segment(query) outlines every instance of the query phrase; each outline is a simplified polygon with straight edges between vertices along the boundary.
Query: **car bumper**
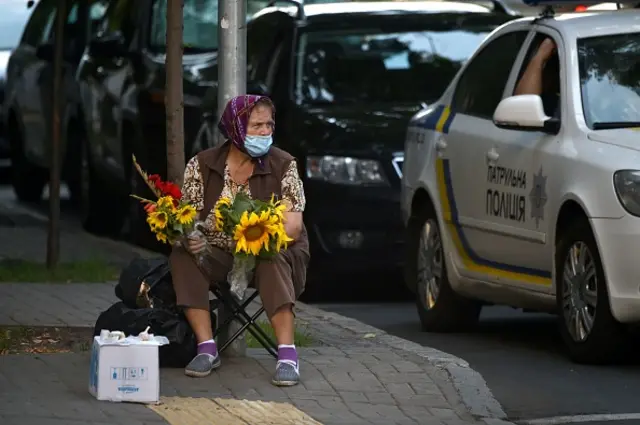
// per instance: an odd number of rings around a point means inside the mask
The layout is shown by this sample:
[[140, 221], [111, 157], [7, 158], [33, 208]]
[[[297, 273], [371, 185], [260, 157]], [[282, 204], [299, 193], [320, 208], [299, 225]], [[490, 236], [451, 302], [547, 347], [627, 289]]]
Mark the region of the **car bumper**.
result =
[[403, 230], [400, 206], [399, 190], [392, 188], [349, 187], [317, 182], [305, 182], [305, 189], [307, 204], [304, 215], [309, 237], [311, 252], [311, 261], [310, 268], [312, 272], [324, 274], [329, 273], [341, 274], [393, 269], [402, 266], [403, 258]]
[[592, 219], [591, 224], [598, 242], [600, 254], [608, 284], [610, 303], [613, 316], [622, 323], [635, 323], [640, 322], [640, 265], [638, 249], [640, 245], [640, 218], [626, 216], [620, 219]]

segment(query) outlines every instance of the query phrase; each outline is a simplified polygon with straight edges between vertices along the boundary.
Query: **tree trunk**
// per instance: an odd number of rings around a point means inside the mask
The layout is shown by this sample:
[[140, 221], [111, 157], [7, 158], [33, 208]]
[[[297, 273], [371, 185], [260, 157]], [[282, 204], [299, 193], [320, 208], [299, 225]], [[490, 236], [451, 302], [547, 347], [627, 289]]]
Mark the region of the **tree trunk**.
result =
[[167, 175], [167, 179], [181, 186], [182, 184], [185, 161], [184, 144], [184, 114], [183, 91], [183, 0], [168, 0], [167, 4], [166, 63], [166, 97], [165, 102], [166, 108]]
[[62, 99], [64, 91], [63, 85], [64, 81], [63, 74], [63, 56], [64, 34], [67, 6], [67, 0], [59, 0], [55, 31], [53, 90], [51, 128], [50, 170], [49, 193], [49, 215], [47, 249], [47, 256], [46, 261], [48, 269], [55, 269], [59, 261], [60, 247], [60, 197], [61, 163], [61, 119]]

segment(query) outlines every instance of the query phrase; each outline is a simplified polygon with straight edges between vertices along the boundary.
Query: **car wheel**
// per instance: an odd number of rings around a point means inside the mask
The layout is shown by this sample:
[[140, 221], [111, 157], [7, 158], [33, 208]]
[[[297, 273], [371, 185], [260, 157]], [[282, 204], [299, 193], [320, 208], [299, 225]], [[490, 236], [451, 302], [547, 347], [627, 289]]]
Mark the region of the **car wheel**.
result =
[[99, 176], [92, 163], [89, 151], [85, 143], [81, 144], [82, 151], [81, 156], [80, 171], [81, 211], [83, 227], [89, 232], [100, 235], [111, 236], [118, 236], [123, 226], [124, 216], [119, 200], [120, 198]]
[[413, 219], [412, 230], [409, 235], [410, 243], [413, 248], [412, 258], [406, 263], [414, 270], [408, 271], [407, 275], [414, 279], [417, 308], [423, 330], [430, 332], [453, 332], [466, 330], [476, 324], [482, 307], [480, 303], [457, 294], [449, 284], [442, 239], [435, 212], [431, 209], [426, 209]]
[[48, 182], [49, 178], [48, 170], [33, 164], [28, 160], [25, 154], [22, 137], [15, 123], [9, 129], [10, 146], [11, 168], [11, 180], [14, 191], [18, 199], [23, 202], [37, 202], [41, 200], [44, 188]]
[[560, 331], [570, 357], [575, 363], [592, 364], [602, 364], [617, 360], [622, 351], [622, 347], [626, 337], [625, 327], [615, 320], [611, 312], [607, 287], [600, 256], [591, 228], [586, 220], [580, 220], [570, 225], [562, 235], [556, 247], [556, 296], [559, 319]]

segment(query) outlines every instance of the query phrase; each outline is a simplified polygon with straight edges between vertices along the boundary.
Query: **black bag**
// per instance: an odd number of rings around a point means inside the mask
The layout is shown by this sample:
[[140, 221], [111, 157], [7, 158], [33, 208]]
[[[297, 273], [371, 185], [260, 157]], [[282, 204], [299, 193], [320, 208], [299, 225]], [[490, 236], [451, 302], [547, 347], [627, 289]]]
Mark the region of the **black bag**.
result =
[[166, 257], [149, 258], [139, 258], [132, 260], [130, 264], [123, 269], [120, 275], [118, 283], [115, 288], [115, 294], [128, 308], [159, 308], [173, 311], [177, 311], [176, 306], [176, 297], [172, 282], [169, 262]]
[[[149, 332], [155, 335], [168, 337], [170, 344], [159, 347], [159, 357], [160, 367], [185, 367], [197, 353], [197, 344], [195, 336], [184, 316], [176, 312], [157, 308], [130, 308], [122, 302], [118, 302], [102, 313], [98, 317], [93, 333], [97, 337], [102, 329], [123, 331], [126, 335], [137, 335], [150, 326]], [[215, 330], [216, 316], [212, 313], [212, 323]]]

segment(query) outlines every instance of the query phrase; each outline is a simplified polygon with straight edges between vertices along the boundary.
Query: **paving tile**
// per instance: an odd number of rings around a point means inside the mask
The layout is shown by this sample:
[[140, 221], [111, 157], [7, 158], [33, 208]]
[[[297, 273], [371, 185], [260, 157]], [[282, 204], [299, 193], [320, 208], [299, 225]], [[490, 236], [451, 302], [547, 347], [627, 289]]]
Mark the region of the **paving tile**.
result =
[[[181, 369], [162, 369], [161, 374], [161, 395], [177, 402], [182, 399], [197, 400], [247, 400], [237, 406], [288, 406], [296, 408], [323, 425], [396, 424], [456, 425], [477, 423], [460, 410], [460, 401], [448, 402], [441, 390], [446, 374], [428, 364], [421, 364], [416, 356], [402, 356], [401, 352], [344, 332], [328, 322], [312, 323], [314, 332], [322, 333], [318, 339], [330, 341], [335, 345], [300, 349], [302, 381], [300, 385], [288, 388], [276, 388], [269, 383], [276, 362], [262, 350], [248, 350], [248, 358], [223, 358], [223, 366], [209, 377], [200, 379], [187, 378]], [[119, 425], [166, 424], [165, 419], [150, 408], [135, 404], [99, 402], [87, 393], [88, 353], [66, 354], [30, 356], [26, 355], [3, 356], [0, 362], [0, 408], [2, 425], [92, 425]], [[53, 322], [92, 323], [100, 312], [114, 301], [113, 284], [43, 286], [18, 285], [10, 291], [0, 284], [0, 321], [15, 320], [30, 324]], [[247, 411], [244, 418], [255, 418], [255, 412]], [[42, 292], [34, 295], [34, 289]], [[221, 405], [234, 404], [226, 401]]]

